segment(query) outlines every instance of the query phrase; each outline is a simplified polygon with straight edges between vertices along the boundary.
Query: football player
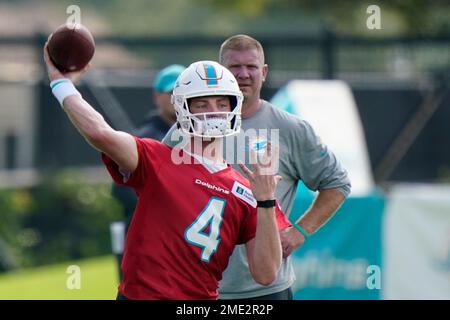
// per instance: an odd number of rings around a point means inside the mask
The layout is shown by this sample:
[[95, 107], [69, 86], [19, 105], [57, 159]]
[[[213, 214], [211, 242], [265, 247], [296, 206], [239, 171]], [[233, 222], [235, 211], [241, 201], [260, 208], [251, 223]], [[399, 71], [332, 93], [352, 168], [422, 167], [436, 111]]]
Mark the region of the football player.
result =
[[278, 230], [291, 226], [275, 202], [275, 189], [280, 177], [274, 174], [262, 174], [264, 167], [277, 161], [276, 150], [271, 151], [269, 146], [266, 156], [271, 156], [271, 162], [264, 161], [265, 165], [255, 163], [252, 171], [242, 164], [242, 168], [249, 180], [244, 178], [221, 158], [219, 143], [222, 137], [235, 134], [240, 130], [242, 98], [236, 79], [227, 69], [213, 61], [203, 61], [191, 64], [179, 77], [173, 92], [173, 103], [176, 109], [178, 123], [182, 131], [190, 137], [183, 149], [174, 149], [151, 139], [143, 139], [112, 129], [98, 112], [83, 99], [70, 80], [80, 76], [84, 71], [61, 74], [48, 58], [47, 44], [44, 48], [44, 58], [46, 63], [52, 91], [73, 124], [90, 144], [102, 153], [102, 159], [115, 182], [131, 186], [138, 194], [138, 203], [127, 235], [123, 263], [123, 279], [120, 284], [118, 299], [217, 299], [218, 283], [236, 244], [245, 244], [250, 272], [255, 280], [262, 285], [267, 285], [274, 281], [281, 263], [282, 251]]

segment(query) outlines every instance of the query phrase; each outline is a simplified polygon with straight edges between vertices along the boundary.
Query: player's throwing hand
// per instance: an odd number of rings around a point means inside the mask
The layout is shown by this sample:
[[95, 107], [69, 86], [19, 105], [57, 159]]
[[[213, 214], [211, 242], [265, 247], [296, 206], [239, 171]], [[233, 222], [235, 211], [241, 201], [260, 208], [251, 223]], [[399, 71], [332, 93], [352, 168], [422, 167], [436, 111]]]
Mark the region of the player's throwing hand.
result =
[[71, 81], [75, 81], [90, 68], [90, 63], [85, 66], [84, 68], [79, 71], [75, 71], [71, 72], [63, 73], [57, 69], [53, 62], [51, 60], [48, 51], [48, 40], [45, 44], [44, 49], [44, 60], [46, 64], [47, 70], [48, 75], [50, 80], [51, 81], [59, 79], [66, 78], [70, 79]]

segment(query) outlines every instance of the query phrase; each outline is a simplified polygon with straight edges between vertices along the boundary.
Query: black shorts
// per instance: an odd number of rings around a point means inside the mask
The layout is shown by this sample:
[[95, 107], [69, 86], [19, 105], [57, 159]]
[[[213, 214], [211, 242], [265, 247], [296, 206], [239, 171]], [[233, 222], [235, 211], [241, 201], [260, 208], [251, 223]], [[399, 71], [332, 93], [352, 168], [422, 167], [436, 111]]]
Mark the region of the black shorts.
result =
[[262, 296], [255, 297], [249, 298], [237, 299], [240, 300], [293, 300], [293, 293], [291, 288], [284, 289], [286, 290]]

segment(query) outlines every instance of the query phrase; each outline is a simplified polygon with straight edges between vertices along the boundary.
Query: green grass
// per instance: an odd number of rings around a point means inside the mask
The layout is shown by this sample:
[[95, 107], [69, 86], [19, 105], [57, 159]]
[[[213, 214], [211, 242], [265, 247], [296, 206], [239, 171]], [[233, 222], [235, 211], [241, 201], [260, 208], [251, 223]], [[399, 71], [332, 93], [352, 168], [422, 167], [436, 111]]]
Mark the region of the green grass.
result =
[[[114, 256], [107, 256], [78, 261], [74, 261], [55, 265], [46, 266], [0, 274], [0, 300], [9, 299], [31, 300], [35, 299], [52, 300], [64, 300], [97, 299], [102, 300], [115, 299], [117, 293], [118, 273]], [[72, 274], [67, 273], [67, 270], [70, 265], [77, 265], [80, 269], [80, 289], [68, 289], [67, 284], [69, 278]]]

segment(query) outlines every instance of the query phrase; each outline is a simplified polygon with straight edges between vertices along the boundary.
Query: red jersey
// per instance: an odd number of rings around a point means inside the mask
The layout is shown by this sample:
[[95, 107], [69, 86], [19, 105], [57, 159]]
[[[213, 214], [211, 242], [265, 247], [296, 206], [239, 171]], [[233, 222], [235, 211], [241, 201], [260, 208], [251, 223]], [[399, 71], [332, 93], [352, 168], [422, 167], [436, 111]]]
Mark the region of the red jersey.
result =
[[[136, 139], [139, 158], [138, 167], [126, 182], [113, 161], [103, 153], [102, 158], [109, 172], [116, 183], [127, 185], [133, 187], [139, 197], [134, 215], [127, 234], [122, 265], [123, 279], [119, 287], [119, 293], [130, 299], [218, 299], [218, 283], [236, 244], [243, 244], [255, 237], [257, 218], [256, 202], [251, 193], [248, 181], [230, 166], [215, 173], [210, 173], [204, 166], [193, 159], [191, 164], [175, 164], [171, 159], [172, 148], [151, 139]], [[291, 225], [277, 205], [277, 219], [280, 230]]]

